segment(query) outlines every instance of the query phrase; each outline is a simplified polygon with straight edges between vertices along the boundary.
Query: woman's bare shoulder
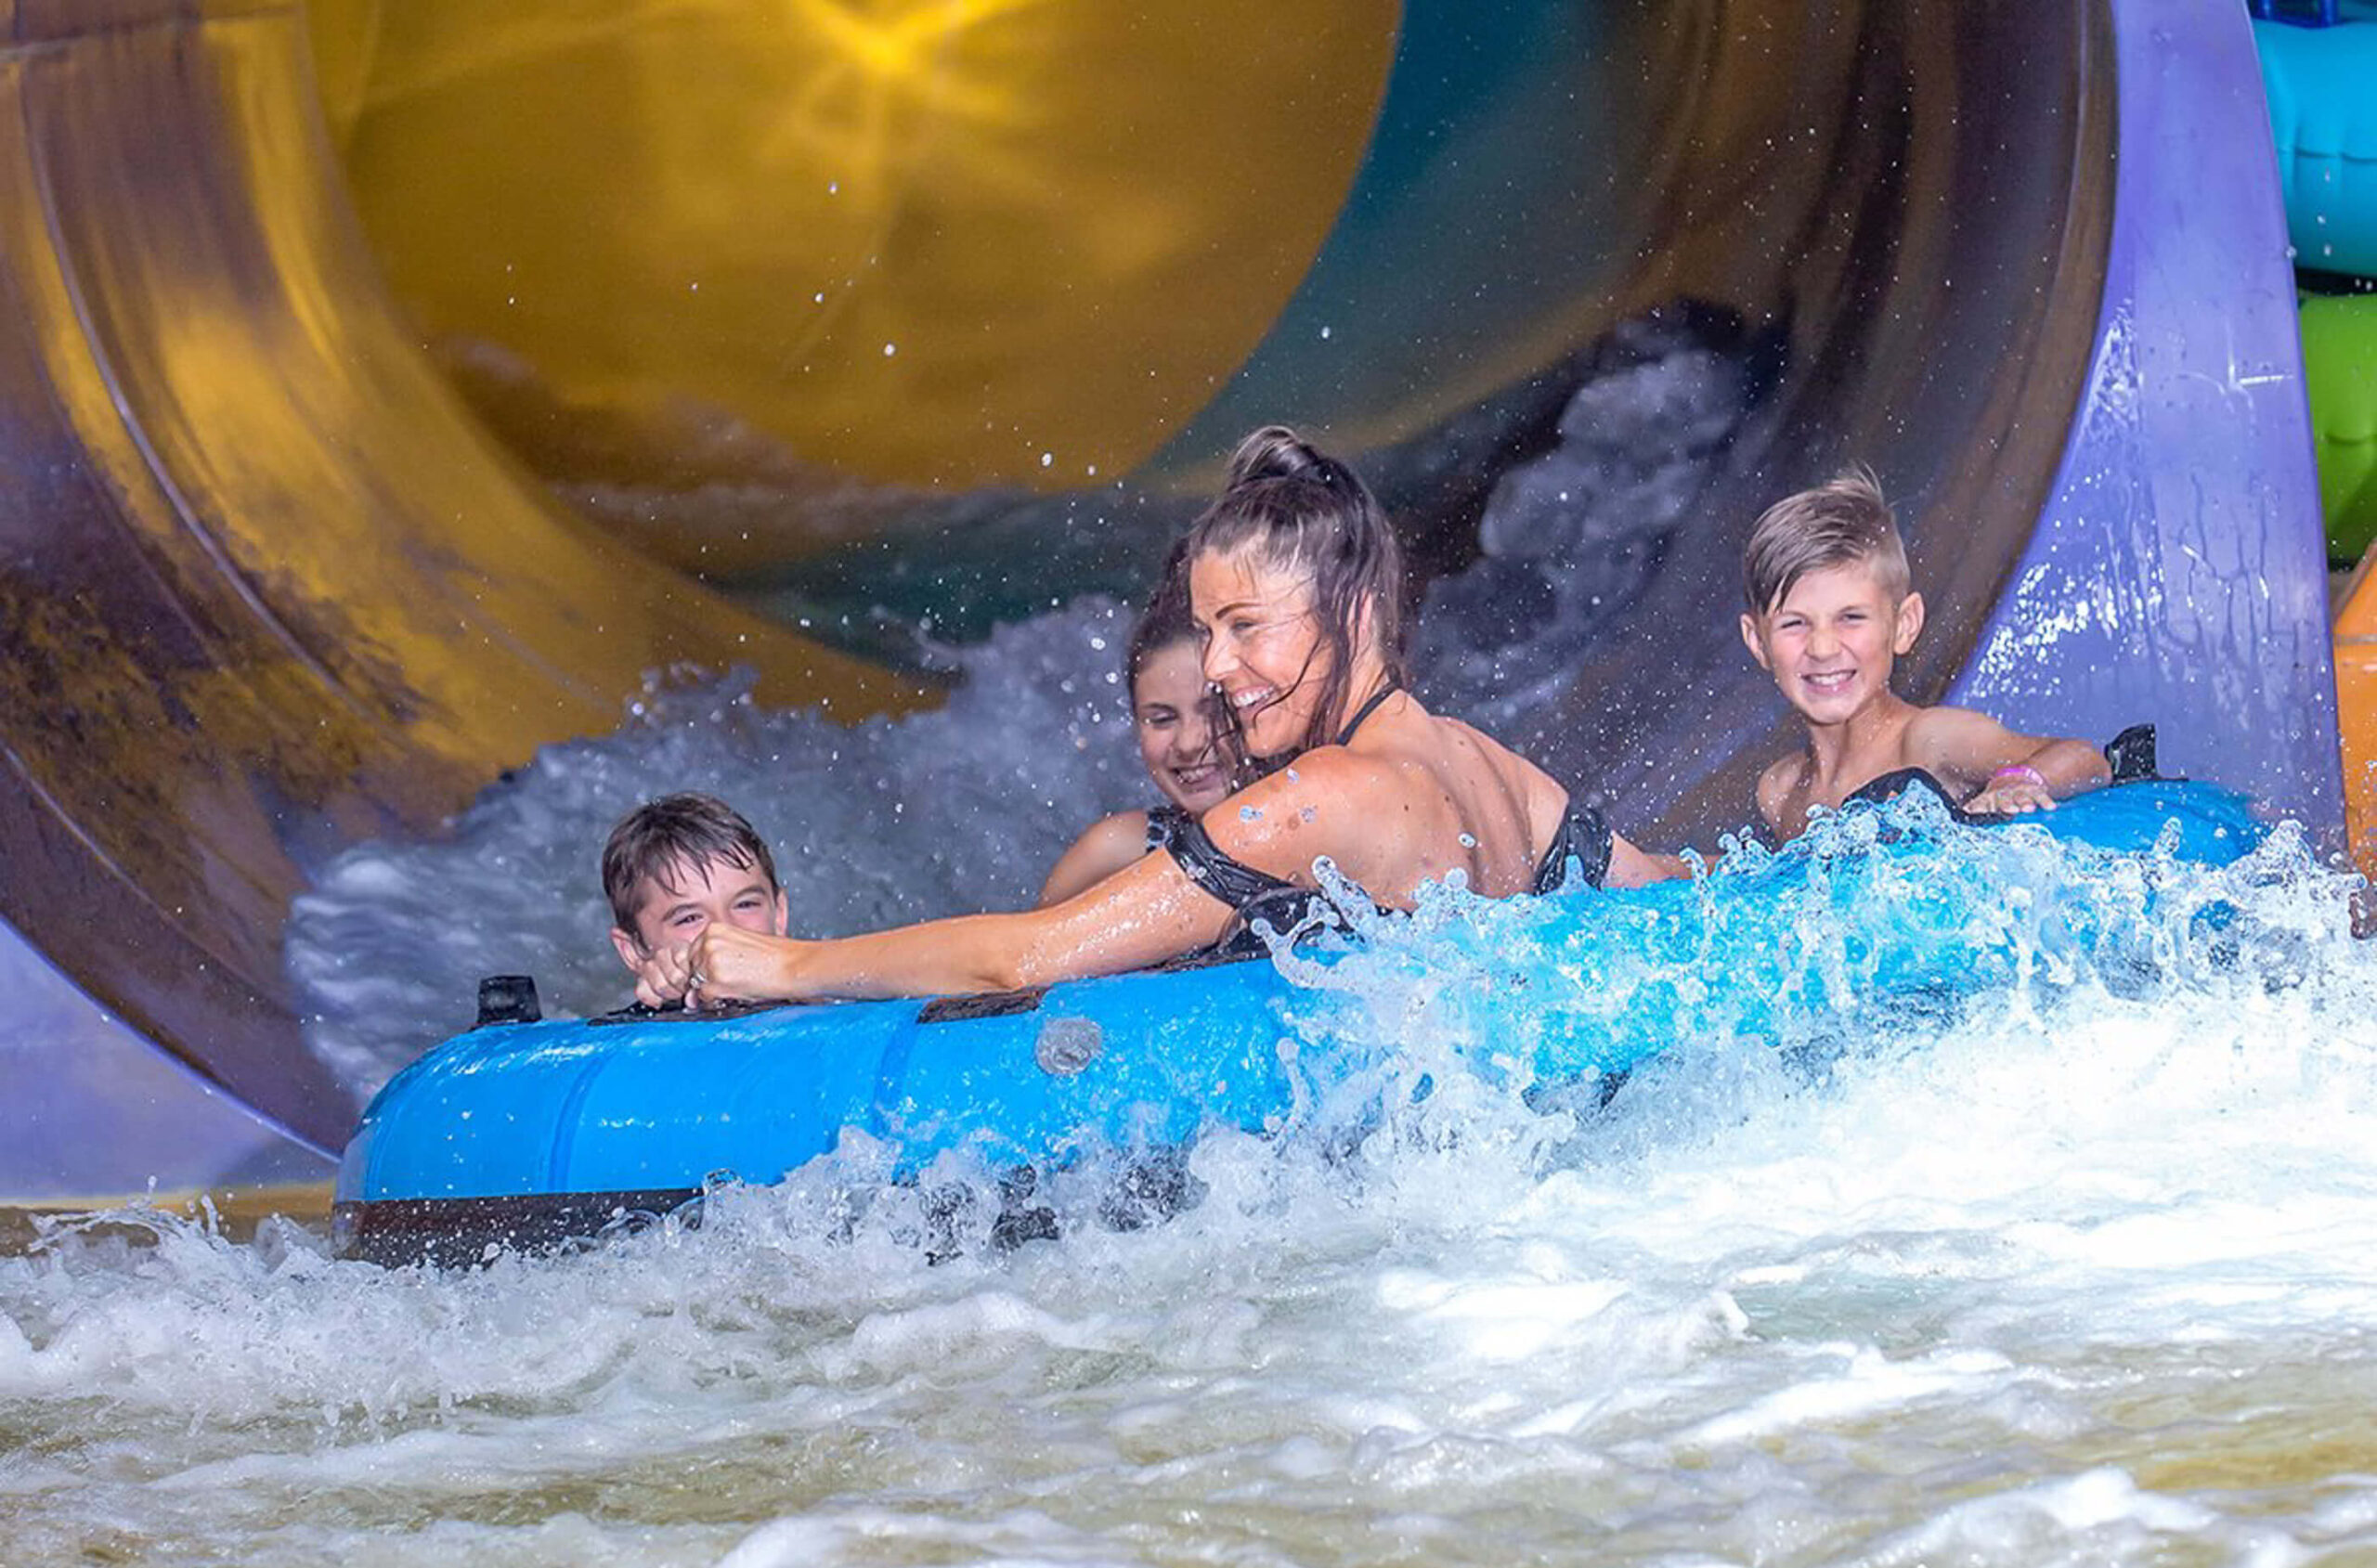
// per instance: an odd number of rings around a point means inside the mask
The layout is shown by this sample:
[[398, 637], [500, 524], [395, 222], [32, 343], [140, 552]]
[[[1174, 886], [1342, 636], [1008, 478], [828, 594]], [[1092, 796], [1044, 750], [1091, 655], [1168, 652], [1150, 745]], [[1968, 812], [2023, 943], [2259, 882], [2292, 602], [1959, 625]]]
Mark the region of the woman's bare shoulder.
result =
[[1541, 770], [1521, 754], [1485, 731], [1464, 719], [1449, 716], [1430, 714], [1431, 722], [1442, 727], [1448, 735], [1458, 738], [1459, 742], [1499, 762], [1511, 764], [1521, 770], [1542, 773]]
[[1392, 783], [1400, 771], [1394, 754], [1354, 750], [1344, 745], [1329, 745], [1313, 748], [1245, 787], [1216, 810], [1224, 810], [1234, 800], [1261, 805], [1271, 801], [1313, 800], [1360, 797]]
[[1539, 764], [1467, 721], [1448, 717], [1437, 717], [1435, 721], [1447, 727], [1461, 745], [1501, 780], [1505, 787], [1526, 803], [1529, 818], [1556, 816], [1565, 806], [1569, 791]]
[[1345, 846], [1359, 842], [1413, 785], [1409, 771], [1393, 756], [1354, 751], [1337, 745], [1315, 748], [1237, 792], [1206, 812], [1201, 822], [1216, 842], [1235, 856], [1279, 875], [1271, 859], [1296, 867], [1308, 866], [1315, 853], [1341, 854]]

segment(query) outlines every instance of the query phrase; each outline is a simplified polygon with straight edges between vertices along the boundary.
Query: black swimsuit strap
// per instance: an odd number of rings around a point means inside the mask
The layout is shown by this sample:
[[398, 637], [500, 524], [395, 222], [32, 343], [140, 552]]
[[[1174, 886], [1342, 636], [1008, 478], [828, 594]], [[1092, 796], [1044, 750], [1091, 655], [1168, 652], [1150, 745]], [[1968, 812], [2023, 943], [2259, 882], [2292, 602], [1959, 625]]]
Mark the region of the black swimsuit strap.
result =
[[1390, 681], [1358, 708], [1338, 735], [1334, 744], [1341, 746], [1347, 745], [1360, 727], [1374, 711], [1390, 697], [1401, 691], [1399, 683]]
[[1164, 848], [1193, 883], [1234, 909], [1244, 909], [1248, 904], [1279, 891], [1293, 889], [1293, 884], [1235, 860], [1216, 845], [1199, 820], [1189, 816], [1178, 824]]
[[1170, 802], [1165, 802], [1149, 809], [1147, 813], [1146, 848], [1149, 852], [1165, 848], [1177, 835], [1182, 825], [1196, 820], [1186, 808]]
[[1584, 885], [1597, 888], [1604, 886], [1614, 851], [1614, 836], [1604, 819], [1592, 806], [1571, 799], [1554, 834], [1552, 841], [1537, 866], [1533, 888], [1538, 894], [1555, 892], [1566, 884], [1569, 865], [1573, 862]]
[[1296, 929], [1344, 928], [1344, 921], [1332, 898], [1319, 889], [1302, 888], [1237, 861], [1217, 847], [1198, 819], [1189, 816], [1163, 847], [1196, 886], [1230, 906], [1237, 917], [1211, 951], [1219, 957], [1235, 958], [1266, 957], [1278, 939]]
[[1859, 802], [1879, 804], [1892, 799], [1911, 789], [1929, 790], [1954, 817], [1963, 820], [1964, 814], [1959, 802], [1938, 778], [1925, 770], [1909, 766], [1877, 776], [1844, 797], [1843, 807]]

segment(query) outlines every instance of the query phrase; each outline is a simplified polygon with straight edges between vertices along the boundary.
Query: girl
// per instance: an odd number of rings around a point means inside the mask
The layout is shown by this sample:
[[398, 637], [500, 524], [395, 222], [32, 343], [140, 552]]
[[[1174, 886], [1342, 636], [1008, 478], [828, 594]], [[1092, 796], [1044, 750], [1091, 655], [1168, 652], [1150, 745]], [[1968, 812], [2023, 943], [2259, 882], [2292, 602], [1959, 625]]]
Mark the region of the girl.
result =
[[963, 916], [845, 939], [804, 940], [712, 926], [689, 946], [656, 952], [639, 972], [643, 1001], [918, 996], [1013, 990], [1142, 967], [1214, 944], [1242, 911], [1285, 891], [1316, 889], [1315, 861], [1324, 857], [1383, 907], [1409, 910], [1421, 885], [1460, 870], [1474, 891], [1491, 897], [1551, 889], [1574, 874], [1595, 885], [1631, 886], [1682, 873], [1680, 862], [1647, 854], [1617, 836], [1541, 770], [1460, 720], [1434, 716], [1406, 690], [1400, 551], [1380, 508], [1356, 474], [1282, 427], [1253, 434], [1233, 458], [1230, 485], [1183, 541], [1192, 616], [1204, 640], [1202, 668], [1246, 754], [1273, 770], [1183, 826], [1164, 852], [1145, 854], [1062, 902], [1032, 911]]
[[1125, 660], [1133, 722], [1143, 762], [1165, 802], [1150, 810], [1117, 812], [1090, 826], [1053, 867], [1038, 901], [1040, 908], [1060, 903], [1168, 842], [1179, 824], [1205, 811], [1230, 793], [1232, 771], [1221, 757], [1215, 727], [1216, 707], [1201, 673], [1200, 642], [1179, 574], [1170, 570], [1132, 631]]

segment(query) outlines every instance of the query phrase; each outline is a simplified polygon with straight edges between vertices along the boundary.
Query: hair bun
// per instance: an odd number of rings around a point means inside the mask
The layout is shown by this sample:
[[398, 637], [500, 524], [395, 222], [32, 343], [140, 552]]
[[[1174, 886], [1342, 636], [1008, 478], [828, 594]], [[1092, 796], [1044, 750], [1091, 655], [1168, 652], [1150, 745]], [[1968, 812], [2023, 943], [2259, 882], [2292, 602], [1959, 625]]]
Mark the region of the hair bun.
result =
[[1339, 466], [1292, 429], [1279, 424], [1262, 427], [1243, 439], [1231, 456], [1225, 486], [1231, 490], [1249, 484], [1279, 479], [1304, 478], [1331, 483], [1331, 470]]

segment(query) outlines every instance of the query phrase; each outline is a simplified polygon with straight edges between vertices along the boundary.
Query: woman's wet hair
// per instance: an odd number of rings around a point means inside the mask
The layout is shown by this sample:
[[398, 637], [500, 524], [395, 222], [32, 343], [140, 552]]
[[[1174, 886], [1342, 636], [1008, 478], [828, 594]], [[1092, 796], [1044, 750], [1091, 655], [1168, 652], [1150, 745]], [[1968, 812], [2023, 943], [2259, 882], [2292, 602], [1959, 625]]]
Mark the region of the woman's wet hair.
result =
[[1286, 426], [1259, 428], [1242, 441], [1231, 458], [1225, 491], [1193, 524], [1183, 543], [1183, 562], [1205, 553], [1254, 550], [1265, 564], [1309, 577], [1319, 650], [1327, 650], [1327, 667], [1317, 673], [1322, 686], [1308, 731], [1294, 749], [1299, 752], [1331, 741], [1348, 705], [1356, 631], [1365, 613], [1389, 681], [1408, 684], [1402, 552], [1383, 510], [1357, 474]]

